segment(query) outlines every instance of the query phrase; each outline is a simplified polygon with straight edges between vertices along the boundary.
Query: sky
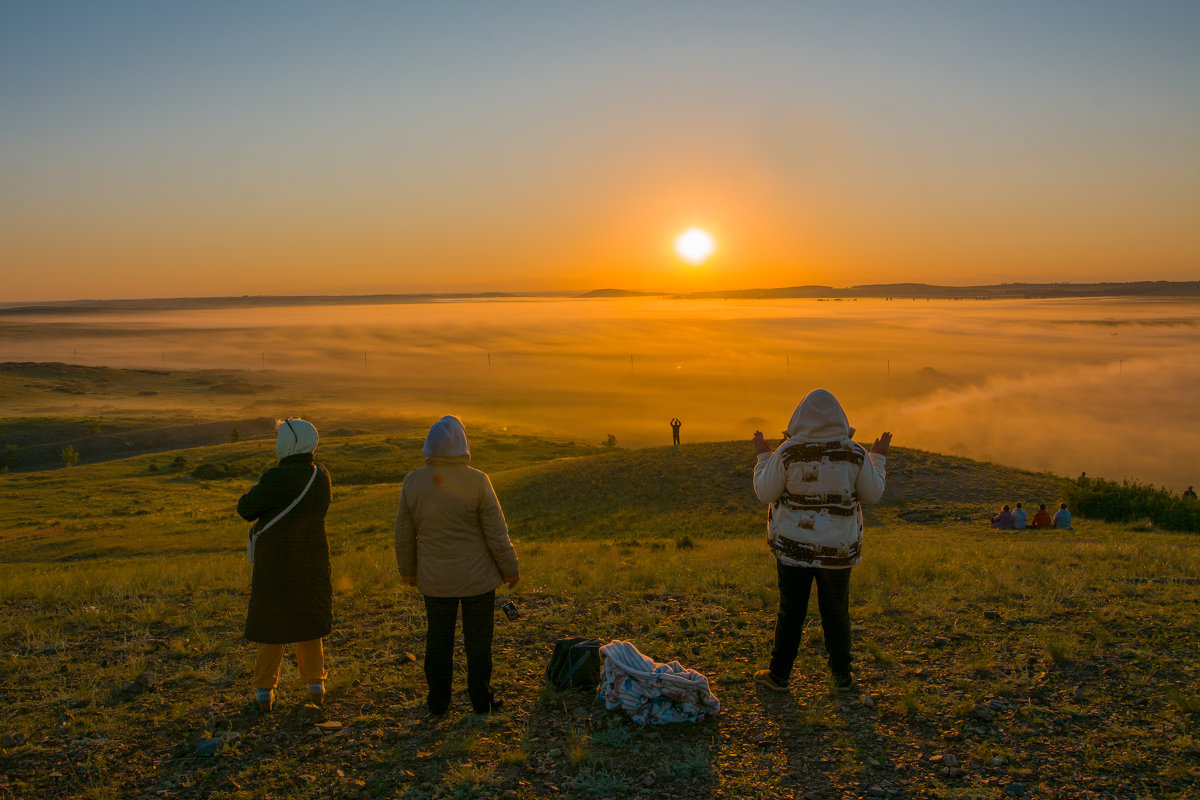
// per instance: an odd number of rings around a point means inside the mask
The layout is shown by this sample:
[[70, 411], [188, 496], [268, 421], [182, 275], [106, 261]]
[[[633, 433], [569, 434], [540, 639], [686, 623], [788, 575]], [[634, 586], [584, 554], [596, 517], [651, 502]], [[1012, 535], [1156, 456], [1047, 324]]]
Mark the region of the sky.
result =
[[[0, 302], [87, 298], [452, 291], [701, 290], [910, 281], [962, 285], [1015, 281], [1194, 280], [1200, 277], [1200, 2], [698, 2], [205, 2], [43, 2], [4, 0], [0, 19]], [[693, 267], [674, 254], [672, 240], [691, 225], [709, 230], [718, 244], [711, 260]]]

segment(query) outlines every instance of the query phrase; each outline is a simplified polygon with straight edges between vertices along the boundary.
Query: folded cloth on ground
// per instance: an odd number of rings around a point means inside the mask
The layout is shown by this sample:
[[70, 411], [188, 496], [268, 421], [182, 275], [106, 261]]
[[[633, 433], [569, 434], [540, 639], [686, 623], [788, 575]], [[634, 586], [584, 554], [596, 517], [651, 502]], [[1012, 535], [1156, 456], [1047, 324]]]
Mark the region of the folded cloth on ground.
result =
[[598, 694], [609, 710], [622, 709], [638, 724], [665, 724], [677, 722], [697, 722], [720, 711], [719, 701], [711, 691], [706, 677], [697, 671], [683, 667], [679, 662], [657, 663], [637, 650], [631, 642], [615, 640], [599, 648], [604, 660]]

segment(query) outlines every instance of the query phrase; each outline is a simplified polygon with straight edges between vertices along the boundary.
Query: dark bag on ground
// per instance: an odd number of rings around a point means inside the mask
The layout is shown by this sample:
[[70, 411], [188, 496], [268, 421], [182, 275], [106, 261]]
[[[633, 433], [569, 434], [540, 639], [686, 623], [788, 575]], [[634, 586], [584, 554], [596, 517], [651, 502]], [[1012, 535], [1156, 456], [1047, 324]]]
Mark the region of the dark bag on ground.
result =
[[556, 641], [552, 655], [545, 674], [548, 685], [555, 691], [562, 691], [570, 688], [595, 690], [599, 683], [601, 671], [599, 651], [600, 643], [598, 639], [577, 638]]

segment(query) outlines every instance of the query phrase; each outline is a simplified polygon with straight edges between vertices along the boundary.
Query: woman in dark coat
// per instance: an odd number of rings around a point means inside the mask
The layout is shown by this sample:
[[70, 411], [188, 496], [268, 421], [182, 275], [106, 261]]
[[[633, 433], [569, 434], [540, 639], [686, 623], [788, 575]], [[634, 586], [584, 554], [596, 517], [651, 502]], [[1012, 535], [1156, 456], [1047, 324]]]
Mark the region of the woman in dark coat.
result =
[[324, 701], [325, 673], [322, 640], [332, 629], [332, 595], [330, 557], [324, 522], [331, 497], [331, 481], [328, 471], [312, 457], [318, 441], [317, 429], [304, 420], [291, 419], [279, 424], [277, 442], [278, 465], [266, 471], [255, 486], [238, 500], [237, 512], [248, 521], [257, 520], [252, 530], [253, 560], [252, 585], [244, 636], [258, 645], [253, 681], [260, 710], [271, 710], [285, 643], [295, 643], [297, 664], [301, 679], [308, 684], [309, 700], [319, 705]]

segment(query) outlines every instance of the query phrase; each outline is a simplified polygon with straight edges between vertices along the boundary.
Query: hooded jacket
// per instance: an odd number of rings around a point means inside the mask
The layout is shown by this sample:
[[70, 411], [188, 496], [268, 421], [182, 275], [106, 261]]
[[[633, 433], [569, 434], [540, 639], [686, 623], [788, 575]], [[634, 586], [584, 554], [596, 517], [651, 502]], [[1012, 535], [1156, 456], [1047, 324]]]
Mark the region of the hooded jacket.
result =
[[768, 515], [768, 541], [774, 555], [784, 565], [829, 568], [850, 568], [861, 561], [863, 521], [861, 503], [875, 503], [883, 496], [886, 456], [871, 452], [851, 439], [853, 431], [839, 402], [828, 390], [818, 389], [809, 393], [795, 410], [785, 432], [788, 437], [773, 453], [760, 453], [754, 472], [753, 484], [757, 498], [770, 505]]
[[406, 476], [402, 486], [395, 526], [395, 544], [397, 563], [401, 575], [416, 575], [418, 591], [430, 597], [471, 597], [494, 590], [504, 577], [519, 577], [519, 565], [497, 497], [487, 475], [468, 466], [470, 458], [469, 442], [464, 428], [457, 418], [447, 415], [432, 426], [423, 447], [426, 463]]

